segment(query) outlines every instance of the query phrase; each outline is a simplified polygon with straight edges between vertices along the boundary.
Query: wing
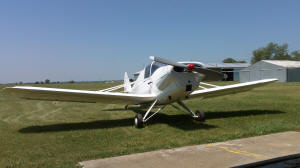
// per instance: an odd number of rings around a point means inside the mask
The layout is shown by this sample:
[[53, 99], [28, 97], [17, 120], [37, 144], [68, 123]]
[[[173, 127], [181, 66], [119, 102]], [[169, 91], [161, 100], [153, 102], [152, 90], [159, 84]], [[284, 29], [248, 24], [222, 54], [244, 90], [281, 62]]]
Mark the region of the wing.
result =
[[263, 79], [265, 80], [261, 80], [250, 82], [236, 84], [224, 86], [220, 86], [218, 87], [200, 90], [197, 90], [191, 93], [188, 97], [189, 98], [209, 98], [214, 97], [231, 94], [247, 91], [256, 87], [259, 87], [276, 81], [279, 79]]
[[84, 102], [93, 103], [98, 102], [110, 104], [142, 104], [154, 101], [157, 98], [153, 95], [149, 94], [133, 94], [117, 92], [90, 91], [84, 90], [63, 89], [53, 88], [36, 87], [24, 86], [16, 86], [14, 87], [10, 87], [4, 88], [4, 92], [13, 95], [23, 98], [27, 99], [40, 100], [63, 101], [78, 102]]

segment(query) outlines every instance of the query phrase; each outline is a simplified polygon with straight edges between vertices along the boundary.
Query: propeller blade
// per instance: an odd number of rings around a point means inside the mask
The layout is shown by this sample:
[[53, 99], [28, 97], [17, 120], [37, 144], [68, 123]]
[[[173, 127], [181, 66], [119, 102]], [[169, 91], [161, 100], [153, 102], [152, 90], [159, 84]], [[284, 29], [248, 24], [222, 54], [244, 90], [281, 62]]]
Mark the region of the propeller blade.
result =
[[192, 70], [199, 73], [200, 73], [206, 76], [201, 80], [208, 81], [218, 81], [223, 79], [224, 75], [222, 73], [212, 70], [204, 68], [196, 68]]
[[177, 62], [161, 58], [153, 56], [150, 56], [150, 59], [154, 61], [169, 65], [176, 66], [174, 67], [188, 68], [188, 66]]
[[154, 61], [169, 65], [171, 65], [175, 67], [178, 67], [187, 69], [191, 71], [197, 72], [202, 74], [206, 77], [203, 78], [203, 80], [210, 81], [217, 81], [222, 80], [224, 75], [222, 73], [212, 70], [206, 68], [196, 67], [195, 68], [194, 64], [189, 64], [187, 65], [180, 63], [165, 59], [153, 56], [150, 56], [150, 59]]

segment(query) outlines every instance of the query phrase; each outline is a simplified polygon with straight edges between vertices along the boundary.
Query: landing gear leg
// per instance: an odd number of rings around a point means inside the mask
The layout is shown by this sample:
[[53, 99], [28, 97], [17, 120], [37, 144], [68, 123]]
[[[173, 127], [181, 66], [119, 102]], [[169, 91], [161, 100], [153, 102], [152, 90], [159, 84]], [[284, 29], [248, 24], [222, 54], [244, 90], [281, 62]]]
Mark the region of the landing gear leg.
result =
[[140, 115], [142, 114], [137, 114], [134, 121], [135, 121], [135, 124], [136, 128], [141, 128], [143, 127], [145, 122], [147, 121], [157, 113], [163, 109], [166, 105], [160, 107], [157, 111], [147, 118], [147, 117], [154, 106], [156, 104], [157, 100], [155, 100], [151, 105], [144, 116]]
[[205, 121], [205, 113], [203, 111], [199, 110], [198, 109], [195, 113], [187, 106], [181, 101], [178, 101], [177, 103], [191, 114], [191, 115], [195, 120], [203, 122]]

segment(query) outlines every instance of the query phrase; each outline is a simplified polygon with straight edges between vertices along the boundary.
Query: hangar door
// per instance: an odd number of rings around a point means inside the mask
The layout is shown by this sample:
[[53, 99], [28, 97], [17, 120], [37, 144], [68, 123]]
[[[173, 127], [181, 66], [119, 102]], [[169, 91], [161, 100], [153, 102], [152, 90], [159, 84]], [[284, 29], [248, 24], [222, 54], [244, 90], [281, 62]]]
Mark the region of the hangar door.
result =
[[297, 69], [288, 69], [287, 72], [287, 81], [290, 82], [300, 82], [300, 68], [295, 68]]
[[240, 82], [246, 82], [250, 81], [250, 71], [246, 70], [242, 70], [241, 72], [240, 70], [239, 76], [240, 74], [239, 78]]

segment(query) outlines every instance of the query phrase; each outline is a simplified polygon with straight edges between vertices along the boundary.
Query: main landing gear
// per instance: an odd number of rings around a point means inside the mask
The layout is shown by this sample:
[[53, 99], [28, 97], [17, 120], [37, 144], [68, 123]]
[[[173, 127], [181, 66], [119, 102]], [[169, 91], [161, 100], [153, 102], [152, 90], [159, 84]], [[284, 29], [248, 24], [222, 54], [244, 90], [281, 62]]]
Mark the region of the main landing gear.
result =
[[[148, 116], [150, 113], [150, 112], [157, 102], [157, 100], [155, 100], [151, 105], [147, 111], [143, 117], [143, 115], [138, 113], [135, 117], [134, 119], [134, 123], [136, 128], [140, 128], [144, 127], [144, 123], [147, 121], [157, 113], [163, 109], [164, 109], [166, 105], [161, 106], [158, 110], [148, 117]], [[197, 121], [204, 122], [205, 120], [205, 113], [203, 111], [199, 110], [198, 109], [195, 113], [181, 101], [178, 101], [177, 103], [190, 113], [193, 118]]]
[[143, 122], [143, 116], [142, 115], [138, 113], [135, 118], [134, 121], [136, 129], [137, 128], [142, 128], [144, 123]]
[[198, 121], [203, 122], [205, 121], [205, 113], [201, 110], [196, 110], [196, 113], [195, 113], [197, 117], [195, 118], [194, 119]]
[[166, 105], [162, 106], [155, 112], [147, 118], [147, 117], [154, 106], [156, 104], [157, 100], [155, 100], [151, 105], [147, 111], [144, 116], [141, 114], [137, 114], [134, 120], [135, 127], [137, 128], [141, 128], [143, 127], [145, 122], [147, 121], [157, 113], [163, 109], [164, 109]]
[[195, 114], [188, 106], [186, 106], [182, 101], [178, 101], [177, 103], [191, 114], [192, 117], [197, 121], [204, 122], [205, 120], [205, 113], [201, 110], [196, 110]]

